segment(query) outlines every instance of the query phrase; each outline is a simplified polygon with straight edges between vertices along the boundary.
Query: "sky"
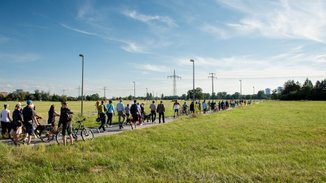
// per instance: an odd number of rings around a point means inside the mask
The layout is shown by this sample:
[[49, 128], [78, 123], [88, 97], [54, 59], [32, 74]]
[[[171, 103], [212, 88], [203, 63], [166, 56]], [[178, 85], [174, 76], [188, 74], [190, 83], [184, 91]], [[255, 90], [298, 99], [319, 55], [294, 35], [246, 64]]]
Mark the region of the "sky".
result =
[[189, 59], [195, 60], [195, 87], [201, 87], [206, 94], [212, 92], [212, 80], [208, 78], [209, 73], [216, 73], [214, 84], [214, 92], [225, 91], [232, 94], [240, 90], [240, 80], [242, 80], [242, 94], [250, 94], [268, 88], [275, 89], [289, 79], [303, 83], [306, 77], [315, 82], [326, 78], [326, 0], [284, 0], [265, 1], [257, 0], [158, 0], [152, 1], [130, 0], [35, 0], [31, 1], [19, 0], [1, 1], [0, 12], [0, 91], [12, 92], [17, 89], [21, 89], [32, 92], [37, 89], [54, 94], [76, 96], [80, 95], [82, 62], [79, 54], [83, 54], [85, 59], [84, 84], [85, 95], [96, 93], [103, 97], [105, 88], [105, 97], [115, 97], [133, 95], [134, 81], [136, 86], [136, 96], [145, 96], [146, 90], [157, 96], [173, 94], [173, 79], [169, 78], [174, 72], [182, 78], [177, 80], [177, 94], [180, 95], [193, 88], [193, 64]]

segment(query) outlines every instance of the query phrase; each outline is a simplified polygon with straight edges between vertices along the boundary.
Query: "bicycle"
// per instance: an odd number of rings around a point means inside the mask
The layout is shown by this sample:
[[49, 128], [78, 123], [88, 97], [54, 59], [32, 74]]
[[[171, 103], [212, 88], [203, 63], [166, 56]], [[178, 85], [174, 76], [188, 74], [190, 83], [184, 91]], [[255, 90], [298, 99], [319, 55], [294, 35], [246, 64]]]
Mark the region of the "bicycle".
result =
[[[32, 135], [33, 137], [38, 138], [43, 142], [47, 142], [48, 136], [49, 131], [52, 129], [50, 124], [45, 124], [47, 125], [37, 125], [37, 126], [34, 131], [34, 135]], [[14, 143], [21, 143], [23, 142], [26, 136], [27, 130], [26, 132], [26, 128], [23, 124], [21, 128], [21, 133], [19, 133], [17, 138], [17, 142], [15, 142], [14, 136], [16, 135], [14, 134], [12, 134], [11, 139]]]
[[[72, 136], [75, 141], [79, 140], [78, 139], [78, 135], [80, 135], [82, 137], [83, 141], [86, 141], [87, 139], [92, 140], [94, 139], [94, 135], [93, 131], [92, 131], [88, 128], [87, 128], [83, 125], [83, 121], [85, 121], [85, 117], [84, 119], [77, 121], [78, 125], [77, 127], [73, 128], [72, 129]], [[63, 143], [63, 139], [62, 130], [58, 130], [57, 134], [55, 136], [56, 140], [58, 144], [62, 144]], [[71, 137], [68, 135], [66, 135], [66, 138], [68, 139]]]

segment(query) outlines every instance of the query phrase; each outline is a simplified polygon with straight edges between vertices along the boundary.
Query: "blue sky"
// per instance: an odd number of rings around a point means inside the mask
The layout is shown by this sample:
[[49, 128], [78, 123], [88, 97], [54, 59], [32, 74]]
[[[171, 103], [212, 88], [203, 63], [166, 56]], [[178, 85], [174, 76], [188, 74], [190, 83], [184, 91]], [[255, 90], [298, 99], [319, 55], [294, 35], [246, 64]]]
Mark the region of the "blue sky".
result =
[[175, 69], [177, 75], [182, 77], [177, 83], [177, 91], [179, 95], [192, 88], [192, 63], [188, 60], [195, 59], [196, 87], [200, 87], [206, 92], [211, 92], [211, 80], [207, 78], [210, 72], [216, 73], [215, 91], [225, 91], [231, 94], [239, 90], [239, 79], [243, 84], [243, 94], [251, 94], [254, 86], [256, 91], [267, 88], [275, 88], [283, 85], [289, 78], [303, 82], [307, 76], [314, 82], [326, 78], [326, 1], [285, 0], [271, 1], [249, 0], [245, 1], [227, 0], [209, 0], [205, 1], [189, 0], [159, 0], [153, 1], [109, 0], [85, 1], [69, 0], [36, 0], [31, 1], [13, 0], [0, 2], [0, 91], [13, 91], [20, 88], [31, 92], [37, 89], [59, 94], [64, 92], [68, 95], [77, 96], [79, 92], [78, 88], [81, 84], [81, 62], [80, 53], [85, 54], [85, 94], [98, 93], [103, 97], [103, 87], [107, 88], [107, 97], [133, 95], [133, 81], [136, 81], [136, 96], [144, 96], [147, 90], [156, 94], [173, 95], [172, 80], [167, 78]]

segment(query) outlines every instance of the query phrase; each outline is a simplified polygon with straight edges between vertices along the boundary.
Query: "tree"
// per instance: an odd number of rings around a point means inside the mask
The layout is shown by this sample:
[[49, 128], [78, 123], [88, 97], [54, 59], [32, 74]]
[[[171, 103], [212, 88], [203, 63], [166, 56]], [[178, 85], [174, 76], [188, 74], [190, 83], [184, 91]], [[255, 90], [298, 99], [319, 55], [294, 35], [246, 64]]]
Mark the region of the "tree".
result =
[[263, 90], [259, 90], [261, 91], [258, 91], [257, 96], [258, 99], [266, 99], [266, 96], [264, 91]]
[[[204, 97], [202, 90], [200, 87], [197, 87], [195, 90], [195, 99], [203, 99]], [[187, 94], [187, 98], [192, 99], [193, 99], [193, 92], [194, 94], [193, 90], [188, 90]]]
[[302, 97], [307, 100], [308, 100], [312, 99], [312, 95], [313, 85], [311, 81], [307, 78], [304, 83], [301, 90], [302, 92]]

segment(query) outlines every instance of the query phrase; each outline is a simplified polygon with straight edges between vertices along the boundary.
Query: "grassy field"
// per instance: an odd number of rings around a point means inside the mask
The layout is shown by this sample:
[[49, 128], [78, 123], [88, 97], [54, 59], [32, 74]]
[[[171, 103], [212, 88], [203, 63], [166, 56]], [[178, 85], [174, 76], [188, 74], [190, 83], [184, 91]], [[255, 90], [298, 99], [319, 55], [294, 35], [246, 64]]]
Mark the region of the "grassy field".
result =
[[[88, 127], [98, 127], [99, 123], [95, 122], [95, 120], [97, 116], [95, 108], [95, 102], [93, 101], [85, 101], [84, 104], [84, 117], [86, 118], [85, 125]], [[49, 102], [37, 101], [33, 101], [36, 107], [36, 113], [42, 117], [43, 118], [42, 123], [47, 123], [48, 114], [48, 110], [53, 103], [57, 112], [60, 113], [61, 102]], [[80, 108], [81, 102], [79, 101], [68, 101], [68, 105], [71, 110], [76, 114], [74, 120], [77, 120], [81, 119], [80, 114]], [[171, 101], [163, 101], [163, 102], [165, 106], [166, 110], [165, 117], [169, 117], [173, 116], [173, 102]], [[13, 113], [14, 107], [17, 103], [18, 102], [9, 101], [11, 102], [0, 102], [1, 109], [2, 111], [3, 104], [7, 103], [8, 105], [9, 103], [9, 108]], [[149, 107], [151, 103], [151, 101], [139, 101], [139, 103], [144, 103], [145, 105], [145, 112], [149, 115], [150, 111]], [[117, 113], [113, 117], [113, 123], [117, 123], [118, 122]], [[132, 101], [123, 101], [124, 105], [130, 104], [130, 105], [134, 102]], [[113, 102], [114, 108], [118, 102], [119, 101], [113, 101]], [[154, 102], [156, 103], [156, 106], [160, 101], [158, 100]], [[179, 101], [180, 104], [183, 104], [184, 101]], [[188, 106], [190, 105], [190, 101], [187, 101]], [[25, 106], [25, 102], [22, 102], [23, 106]], [[58, 117], [57, 120], [58, 122]]]
[[0, 182], [138, 182], [290, 182], [326, 182], [326, 102], [264, 102], [252, 106], [248, 106], [209, 115], [202, 115], [196, 118], [182, 117], [172, 123], [139, 130], [129, 131], [116, 135], [99, 137], [90, 142], [79, 142], [71, 146], [60, 146], [56, 145], [35, 147], [23, 146], [17, 148], [0, 144]]

